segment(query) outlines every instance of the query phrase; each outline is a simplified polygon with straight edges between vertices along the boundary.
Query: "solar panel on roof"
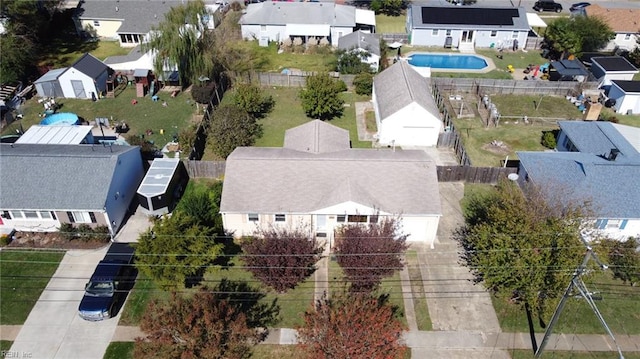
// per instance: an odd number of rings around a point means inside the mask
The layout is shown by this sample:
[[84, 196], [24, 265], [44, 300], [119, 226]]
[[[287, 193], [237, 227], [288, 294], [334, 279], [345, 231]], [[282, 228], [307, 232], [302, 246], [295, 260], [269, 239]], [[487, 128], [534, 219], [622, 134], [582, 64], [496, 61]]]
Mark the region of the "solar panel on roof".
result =
[[510, 26], [514, 25], [513, 19], [519, 16], [518, 9], [475, 8], [467, 7], [422, 7], [422, 24], [428, 24], [473, 25], [483, 24], [481, 25], [495, 25]]

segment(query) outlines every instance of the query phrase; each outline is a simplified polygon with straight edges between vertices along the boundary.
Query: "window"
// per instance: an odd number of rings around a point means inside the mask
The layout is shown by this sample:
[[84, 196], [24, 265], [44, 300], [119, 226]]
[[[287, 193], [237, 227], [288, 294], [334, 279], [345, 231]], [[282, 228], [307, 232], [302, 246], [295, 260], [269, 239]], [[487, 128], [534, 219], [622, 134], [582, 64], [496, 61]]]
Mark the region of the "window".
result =
[[99, 27], [100, 26], [100, 22], [98, 20], [94, 20], [93, 22], [93, 26], [95, 27]]
[[45, 211], [41, 211], [43, 212], [39, 212], [41, 218], [44, 219], [53, 219], [51, 212]]
[[265, 25], [261, 25], [260, 28], [261, 31], [267, 31], [267, 26]]
[[287, 219], [286, 218], [285, 214], [275, 214], [275, 221], [278, 222], [283, 222]]
[[9, 211], [10, 214], [12, 219], [20, 219], [24, 218], [22, 212], [20, 211]]
[[497, 32], [498, 31], [494, 30], [492, 32], [491, 30], [490, 36], [493, 37], [497, 37]]
[[624, 40], [630, 40], [631, 38], [631, 34], [627, 33], [628, 34], [625, 34]]
[[519, 35], [519, 32], [515, 31], [513, 32], [512, 33], [512, 37], [513, 39], [517, 39]]
[[72, 211], [74, 212], [67, 212], [67, 214], [69, 218], [69, 222], [74, 223], [97, 223], [94, 213], [92, 212]]
[[337, 215], [337, 222], [342, 223], [344, 223], [346, 220], [346, 215]]
[[618, 219], [609, 219], [606, 224], [606, 228], [619, 228], [622, 221]]
[[39, 219], [38, 213], [35, 211], [23, 211], [23, 213], [26, 219]]
[[365, 215], [349, 215], [348, 218], [348, 222], [353, 223], [366, 223], [367, 221], [367, 216]]
[[446, 36], [451, 36], [452, 32], [453, 31], [449, 29], [447, 30], [446, 31]]
[[255, 213], [252, 213], [248, 214], [248, 220], [251, 222], [258, 222], [259, 220], [259, 215]]
[[369, 223], [378, 223], [378, 217], [379, 219], [378, 215], [372, 215], [370, 216], [369, 217]]
[[439, 33], [438, 29], [433, 29], [432, 32], [432, 36], [438, 36], [438, 31]]

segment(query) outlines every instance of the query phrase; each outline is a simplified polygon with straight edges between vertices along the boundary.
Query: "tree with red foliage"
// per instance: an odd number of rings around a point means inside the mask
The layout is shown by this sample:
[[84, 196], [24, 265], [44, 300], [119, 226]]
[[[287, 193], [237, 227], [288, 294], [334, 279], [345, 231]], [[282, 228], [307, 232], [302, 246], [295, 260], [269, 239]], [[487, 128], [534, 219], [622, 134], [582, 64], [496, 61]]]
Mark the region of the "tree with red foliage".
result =
[[291, 229], [276, 227], [257, 230], [253, 237], [246, 238], [241, 246], [244, 253], [243, 260], [252, 274], [263, 283], [279, 292], [284, 292], [295, 287], [316, 271], [315, 263], [319, 260], [323, 249], [308, 230], [306, 231], [302, 228]]
[[407, 235], [401, 233], [400, 220], [393, 218], [385, 218], [379, 223], [372, 223], [368, 225], [347, 225], [338, 230], [335, 243], [334, 252], [338, 263], [343, 270], [347, 279], [351, 284], [351, 290], [356, 292], [361, 291], [372, 291], [378, 287], [383, 277], [391, 276], [397, 270], [401, 270], [404, 264], [402, 258], [408, 246], [406, 242]]
[[306, 312], [304, 316], [305, 323], [303, 327], [297, 328], [301, 347], [311, 358], [358, 358], [377, 359], [402, 358], [407, 347], [401, 344], [400, 340], [403, 329], [402, 325], [398, 318], [398, 308], [389, 304], [387, 295], [378, 297], [365, 293], [342, 293], [329, 299], [325, 297], [317, 302], [314, 309]]
[[148, 335], [144, 338], [136, 338], [134, 358], [183, 358], [242, 359], [251, 357], [253, 346], [263, 340], [268, 333], [267, 326], [275, 323], [280, 308], [273, 302], [269, 305], [258, 303], [266, 295], [258, 292], [241, 282], [231, 282], [223, 280], [213, 291], [205, 287], [191, 296], [181, 296], [174, 293], [169, 301], [155, 300], [149, 304], [142, 318], [140, 328]]

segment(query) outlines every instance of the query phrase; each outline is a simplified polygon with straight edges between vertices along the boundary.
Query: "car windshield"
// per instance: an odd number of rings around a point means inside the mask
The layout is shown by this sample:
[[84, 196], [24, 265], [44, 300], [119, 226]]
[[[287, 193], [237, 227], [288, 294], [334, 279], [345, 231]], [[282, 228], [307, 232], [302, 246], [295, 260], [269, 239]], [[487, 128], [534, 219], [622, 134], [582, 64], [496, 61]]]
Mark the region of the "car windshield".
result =
[[86, 293], [95, 296], [103, 296], [112, 294], [114, 290], [113, 282], [110, 281], [106, 282], [100, 282], [89, 282], [86, 288]]

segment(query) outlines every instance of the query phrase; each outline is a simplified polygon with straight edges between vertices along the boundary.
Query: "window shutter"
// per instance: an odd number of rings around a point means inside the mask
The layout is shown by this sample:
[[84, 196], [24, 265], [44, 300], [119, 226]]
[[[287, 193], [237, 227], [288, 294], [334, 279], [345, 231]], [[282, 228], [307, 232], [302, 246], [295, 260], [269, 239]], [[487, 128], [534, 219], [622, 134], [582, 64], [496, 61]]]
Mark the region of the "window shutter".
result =
[[623, 219], [619, 228], [620, 229], [625, 229], [626, 225], [627, 225], [628, 219], [624, 219], [624, 221]]
[[57, 220], [56, 213], [53, 211], [51, 211], [51, 215], [54, 220]]
[[66, 212], [70, 223], [75, 223], [75, 222], [72, 212]]
[[97, 222], [94, 212], [88, 212], [89, 214], [89, 218], [90, 216], [91, 223], [97, 223]]
[[604, 220], [601, 220], [600, 226], [597, 228], [601, 229], [605, 229], [607, 225], [608, 221], [607, 219], [602, 219]]

